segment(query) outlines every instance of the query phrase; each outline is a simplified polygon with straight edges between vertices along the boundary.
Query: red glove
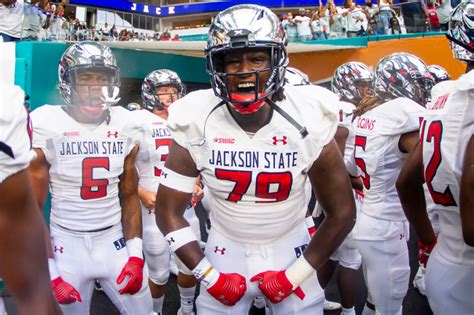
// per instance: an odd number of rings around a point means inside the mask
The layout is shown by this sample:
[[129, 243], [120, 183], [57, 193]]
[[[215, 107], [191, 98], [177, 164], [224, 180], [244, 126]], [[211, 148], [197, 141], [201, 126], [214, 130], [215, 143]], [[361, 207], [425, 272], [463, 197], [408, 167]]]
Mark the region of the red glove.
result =
[[293, 286], [286, 276], [285, 271], [266, 271], [258, 274], [254, 276], [249, 280], [252, 282], [259, 281], [258, 286], [262, 293], [274, 304], [280, 303], [293, 292], [303, 301], [305, 295], [299, 286], [293, 291]]
[[52, 289], [56, 299], [59, 304], [70, 304], [76, 302], [82, 302], [79, 292], [70, 284], [62, 279], [61, 277], [58, 277], [51, 281]]
[[430, 255], [433, 249], [437, 243], [437, 239], [435, 239], [431, 244], [427, 245], [423, 244], [422, 242], [418, 241], [418, 258], [420, 265], [421, 265], [425, 268]]
[[136, 293], [141, 289], [143, 278], [143, 274], [144, 260], [138, 257], [132, 256], [128, 260], [117, 279], [117, 283], [119, 286], [128, 275], [129, 279], [127, 283], [122, 289], [118, 290], [120, 294], [127, 294], [127, 293], [132, 295]]
[[235, 305], [243, 296], [246, 290], [246, 282], [245, 278], [241, 275], [236, 273], [224, 274], [226, 273], [219, 273], [219, 277], [216, 283], [211, 286], [207, 288], [207, 291], [215, 298], [225, 305], [230, 306]]

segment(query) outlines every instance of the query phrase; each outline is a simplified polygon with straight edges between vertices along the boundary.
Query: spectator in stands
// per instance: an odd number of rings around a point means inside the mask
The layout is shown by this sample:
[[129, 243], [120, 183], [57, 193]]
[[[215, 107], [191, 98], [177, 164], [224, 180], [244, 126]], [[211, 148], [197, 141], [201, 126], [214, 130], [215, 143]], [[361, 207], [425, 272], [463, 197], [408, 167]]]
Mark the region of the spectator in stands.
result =
[[172, 37], [172, 41], [181, 41], [180, 36], [179, 38], [179, 34], [175, 34], [173, 38]]
[[310, 25], [310, 17], [306, 15], [306, 11], [303, 7], [299, 9], [299, 14], [294, 18], [294, 22], [296, 23], [298, 35], [298, 41], [303, 42], [310, 41], [312, 38], [312, 33]]
[[345, 18], [341, 14], [340, 8], [336, 7], [335, 3], [330, 3], [329, 6], [329, 16], [330, 30], [330, 34], [329, 38], [341, 38], [346, 37], [345, 34]]
[[313, 35], [313, 39], [316, 40], [323, 40], [327, 39], [326, 34], [325, 26], [320, 17], [320, 13], [319, 10], [315, 10], [312, 14], [310, 22], [311, 28]]
[[406, 29], [407, 33], [411, 33], [426, 32], [428, 23], [428, 13], [425, 6], [424, 2], [420, 0], [413, 2], [406, 0], [401, 0], [400, 3], [402, 4], [401, 11]]
[[365, 13], [368, 20], [368, 24], [367, 31], [368, 35], [379, 35], [383, 34], [383, 25], [377, 22], [380, 20], [379, 16], [379, 11], [380, 13], [378, 6], [371, 1], [373, 0], [366, 0], [366, 6], [364, 9], [364, 13]]
[[399, 21], [399, 20], [396, 15], [393, 15], [390, 21], [391, 28], [392, 32], [392, 34], [402, 34], [401, 27]]
[[435, 5], [436, 3], [436, 12], [440, 23], [440, 27], [441, 31], [447, 31], [448, 29], [448, 25], [452, 9], [451, 5], [449, 0], [436, 0]]
[[431, 32], [436, 32], [440, 31], [440, 24], [438, 16], [436, 10], [436, 2], [433, 0], [428, 0], [426, 9], [427, 9], [429, 21], [429, 27]]
[[293, 14], [289, 11], [286, 16], [283, 16], [282, 25], [288, 38], [289, 42], [293, 42], [298, 40], [298, 34], [297, 27], [295, 23], [293, 18]]
[[344, 0], [344, 8], [342, 11], [342, 16], [346, 18], [346, 31], [347, 37], [366, 36], [367, 32], [368, 20], [366, 15], [360, 6], [355, 4], [352, 0]]
[[7, 42], [15, 42], [20, 40], [21, 36], [22, 25], [23, 7], [23, 0], [0, 0], [0, 41]]
[[102, 35], [104, 41], [104, 36], [109, 36], [110, 30], [109, 26], [107, 22], [106, 21], [101, 29], [100, 28]]
[[393, 4], [393, 0], [377, 0], [377, 3], [380, 9], [379, 16], [379, 20], [382, 25], [383, 25], [383, 34], [391, 34], [390, 19], [392, 18], [391, 5]]

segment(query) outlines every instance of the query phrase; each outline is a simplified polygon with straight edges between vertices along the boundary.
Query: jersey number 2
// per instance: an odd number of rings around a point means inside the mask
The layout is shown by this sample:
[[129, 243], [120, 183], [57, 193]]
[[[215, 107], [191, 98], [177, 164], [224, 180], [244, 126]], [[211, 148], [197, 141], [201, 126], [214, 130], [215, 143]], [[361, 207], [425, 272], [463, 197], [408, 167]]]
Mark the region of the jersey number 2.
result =
[[82, 163], [82, 179], [81, 194], [81, 198], [85, 200], [96, 199], [105, 197], [107, 194], [107, 187], [109, 183], [109, 179], [97, 179], [93, 178], [93, 170], [97, 168], [104, 168], [109, 171], [110, 162], [108, 157], [90, 157], [84, 159]]
[[[431, 122], [427, 129], [426, 138], [426, 143], [433, 143], [433, 153], [424, 170], [424, 174], [427, 186], [434, 202], [444, 206], [457, 206], [455, 201], [449, 185], [445, 188], [444, 192], [439, 192], [434, 189], [432, 183], [442, 160], [441, 151], [441, 144], [443, 129], [442, 121], [438, 120]], [[421, 144], [424, 144], [425, 137], [426, 121], [423, 121], [421, 132]]]

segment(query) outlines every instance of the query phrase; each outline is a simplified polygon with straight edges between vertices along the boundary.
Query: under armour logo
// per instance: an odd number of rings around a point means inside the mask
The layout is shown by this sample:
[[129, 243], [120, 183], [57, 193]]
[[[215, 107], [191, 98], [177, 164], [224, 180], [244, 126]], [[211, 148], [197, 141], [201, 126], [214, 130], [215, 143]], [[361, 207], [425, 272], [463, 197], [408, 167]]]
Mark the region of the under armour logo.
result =
[[167, 173], [163, 171], [162, 171], [160, 176], [166, 179], [168, 175], [168, 173]]
[[167, 240], [167, 241], [170, 246], [171, 246], [171, 244], [175, 242], [174, 238], [172, 237]]
[[155, 210], [153, 209], [148, 209], [148, 213], [149, 215], [154, 214], [155, 214]]
[[401, 240], [405, 237], [404, 233], [400, 233], [399, 237], [400, 235], [400, 240]]
[[246, 29], [234, 29], [236, 30], [232, 30], [228, 33], [230, 37], [246, 36], [250, 34], [250, 31]]
[[115, 137], [113, 138], [118, 138], [118, 131], [113, 132], [111, 131], [107, 131], [107, 136], [108, 138]]
[[221, 255], [224, 255], [225, 253], [226, 248], [222, 247], [224, 248], [220, 248], [217, 246], [215, 246], [214, 253], [216, 253], [220, 252]]
[[62, 252], [64, 252], [64, 248], [61, 246], [54, 246], [54, 252], [64, 253]]
[[287, 136], [282, 136], [282, 138], [281, 139], [277, 139], [277, 137], [275, 136], [273, 136], [273, 145], [277, 145], [278, 142], [282, 142], [283, 145], [286, 145], [288, 143], [287, 140]]

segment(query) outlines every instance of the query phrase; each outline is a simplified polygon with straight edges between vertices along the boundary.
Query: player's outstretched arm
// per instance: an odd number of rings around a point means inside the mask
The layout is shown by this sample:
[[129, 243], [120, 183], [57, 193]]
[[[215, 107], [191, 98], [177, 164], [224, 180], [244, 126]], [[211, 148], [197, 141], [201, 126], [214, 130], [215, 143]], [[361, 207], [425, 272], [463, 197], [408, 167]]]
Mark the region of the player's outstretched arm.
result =
[[135, 146], [126, 158], [124, 162], [124, 169], [122, 175], [120, 175], [119, 192], [120, 200], [122, 211], [122, 226], [129, 258], [122, 270], [117, 279], [117, 284], [125, 283], [123, 287], [119, 290], [119, 294], [134, 294], [141, 290], [143, 279], [143, 269], [144, 265], [142, 235], [142, 223], [141, 210], [138, 193], [138, 173], [135, 166], [135, 159], [138, 152], [138, 146]]
[[173, 142], [169, 149], [169, 154], [160, 178], [160, 184], [157, 194], [155, 211], [157, 224], [171, 248], [189, 269], [193, 271], [194, 276], [205, 285], [209, 293], [222, 303], [229, 306], [234, 305], [241, 299], [246, 290], [246, 282], [244, 277], [236, 273], [227, 274], [221, 273], [214, 269], [201, 250], [196, 236], [183, 216], [185, 209], [191, 201], [192, 194], [195, 190], [196, 180], [199, 174], [194, 161], [186, 149]]
[[20, 314], [62, 314], [52, 293], [48, 269], [45, 239], [37, 236], [46, 234], [46, 227], [33, 194], [30, 178], [27, 170], [23, 170], [7, 178], [0, 186], [0, 235], [0, 251], [2, 255], [0, 262], [0, 274], [17, 302], [18, 309]]
[[460, 211], [462, 227], [463, 237], [466, 244], [474, 248], [474, 136], [471, 136], [470, 140], [467, 146], [463, 164], [460, 191]]

